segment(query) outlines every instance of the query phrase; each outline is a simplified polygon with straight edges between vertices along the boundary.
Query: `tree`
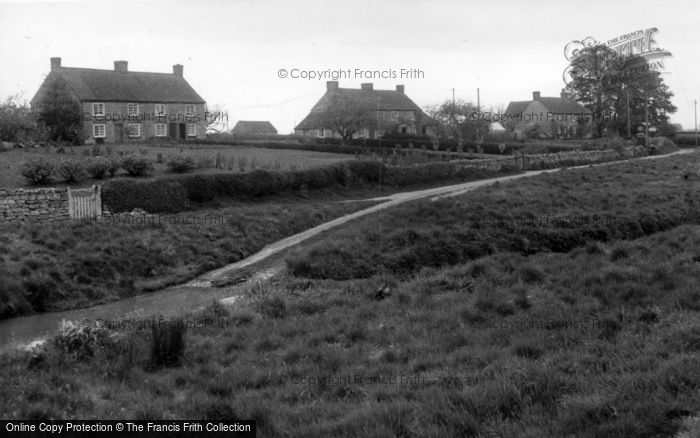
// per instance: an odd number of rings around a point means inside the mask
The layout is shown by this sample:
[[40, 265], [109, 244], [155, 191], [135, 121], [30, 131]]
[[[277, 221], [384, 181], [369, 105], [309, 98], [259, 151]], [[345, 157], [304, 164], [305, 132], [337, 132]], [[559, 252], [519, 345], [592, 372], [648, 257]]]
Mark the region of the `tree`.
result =
[[354, 134], [365, 128], [372, 128], [377, 126], [376, 112], [361, 103], [338, 94], [334, 94], [330, 96], [327, 109], [319, 113], [318, 121], [321, 126], [326, 127], [339, 135], [343, 141], [350, 140]]
[[80, 104], [74, 97], [70, 91], [66, 82], [63, 78], [57, 77], [49, 83], [44, 94], [39, 101], [38, 121], [48, 129], [49, 139], [61, 142], [67, 140], [73, 143], [80, 143], [82, 140], [82, 116]]
[[0, 104], [0, 141], [17, 141], [27, 138], [30, 132], [36, 128], [36, 123], [28, 105], [25, 103], [19, 103], [20, 95], [8, 96], [4, 103]]
[[615, 51], [602, 44], [582, 49], [580, 54], [572, 63], [570, 73], [572, 80], [567, 86], [567, 90], [575, 100], [592, 112], [594, 116], [594, 128], [599, 137], [606, 130], [626, 135], [628, 109], [631, 124], [638, 125], [643, 123], [647, 116], [651, 125], [663, 128], [669, 124], [667, 115], [676, 111], [676, 107], [671, 103], [672, 93], [661, 77], [660, 73], [649, 69], [646, 60], [640, 56], [620, 58]]
[[452, 100], [447, 100], [441, 104], [431, 106], [426, 110], [429, 115], [440, 123], [436, 136], [443, 138], [452, 138], [464, 140], [476, 140], [484, 138], [490, 131], [490, 121], [485, 119], [478, 110], [477, 106], [465, 100], [459, 99], [453, 103]]

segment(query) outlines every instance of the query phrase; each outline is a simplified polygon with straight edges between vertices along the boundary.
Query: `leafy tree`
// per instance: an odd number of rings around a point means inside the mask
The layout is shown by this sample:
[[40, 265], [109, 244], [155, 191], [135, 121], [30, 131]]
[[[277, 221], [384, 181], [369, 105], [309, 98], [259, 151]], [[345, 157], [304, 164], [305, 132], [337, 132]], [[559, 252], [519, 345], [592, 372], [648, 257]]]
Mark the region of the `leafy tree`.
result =
[[443, 103], [428, 108], [426, 113], [438, 121], [440, 125], [436, 133], [438, 137], [447, 138], [453, 138], [465, 140], [476, 140], [484, 138], [490, 132], [490, 122], [484, 118], [478, 110], [477, 106], [460, 98], [453, 103], [452, 100], [447, 100]]
[[57, 77], [49, 83], [46, 90], [39, 103], [38, 117], [38, 121], [47, 128], [50, 140], [61, 141], [67, 140], [73, 143], [80, 143], [82, 138], [82, 116], [80, 104], [71, 93], [66, 82], [63, 78]]
[[567, 86], [567, 90], [577, 102], [594, 113], [594, 127], [599, 137], [605, 130], [625, 134], [627, 130], [627, 112], [629, 108], [631, 125], [635, 126], [643, 124], [648, 114], [650, 124], [665, 129], [669, 124], [667, 115], [676, 111], [676, 107], [670, 102], [673, 95], [658, 72], [649, 69], [645, 59], [639, 56], [620, 58], [615, 51], [601, 44], [583, 49], [578, 57], [573, 61], [570, 73], [572, 80]]
[[0, 141], [18, 141], [22, 138], [26, 138], [32, 130], [36, 129], [36, 123], [28, 105], [25, 103], [19, 104], [20, 95], [18, 94], [13, 96], [9, 96], [0, 106]]

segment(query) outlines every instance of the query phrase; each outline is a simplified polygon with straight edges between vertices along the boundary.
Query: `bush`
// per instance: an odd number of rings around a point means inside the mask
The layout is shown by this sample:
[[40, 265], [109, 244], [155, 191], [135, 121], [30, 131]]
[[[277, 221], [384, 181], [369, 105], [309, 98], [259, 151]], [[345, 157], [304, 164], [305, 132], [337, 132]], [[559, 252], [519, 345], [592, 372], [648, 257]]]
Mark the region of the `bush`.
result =
[[63, 160], [58, 167], [58, 174], [62, 177], [65, 182], [77, 182], [81, 181], [86, 178], [87, 174], [85, 167], [82, 162], [75, 160]]
[[92, 178], [97, 179], [102, 179], [111, 168], [111, 163], [109, 159], [100, 156], [96, 156], [88, 161], [86, 168], [87, 172]]
[[44, 157], [36, 156], [21, 164], [20, 169], [21, 175], [28, 180], [28, 182], [34, 185], [45, 184], [51, 182], [53, 178], [56, 169], [54, 163]]
[[81, 326], [68, 321], [64, 321], [58, 334], [52, 340], [53, 347], [57, 349], [60, 354], [69, 356], [79, 360], [85, 360], [93, 356], [100, 347], [106, 343], [109, 333], [103, 328], [87, 326]]
[[170, 171], [178, 173], [183, 173], [188, 172], [194, 169], [195, 165], [194, 161], [191, 157], [180, 154], [171, 154], [166, 159], [166, 164]]
[[123, 159], [121, 166], [130, 176], [145, 176], [153, 172], [154, 168], [152, 160], [145, 157], [140, 157], [131, 155], [133, 156], [128, 156]]
[[137, 181], [124, 179], [109, 182], [103, 186], [102, 197], [103, 202], [113, 213], [124, 212], [129, 212], [136, 208], [143, 209], [151, 213], [173, 213], [188, 210], [190, 205], [185, 188], [177, 181], [163, 179], [152, 181]]
[[109, 164], [107, 170], [111, 177], [115, 177], [114, 176], [118, 170], [122, 167], [122, 161], [119, 157], [113, 156], [112, 156], [107, 159]]

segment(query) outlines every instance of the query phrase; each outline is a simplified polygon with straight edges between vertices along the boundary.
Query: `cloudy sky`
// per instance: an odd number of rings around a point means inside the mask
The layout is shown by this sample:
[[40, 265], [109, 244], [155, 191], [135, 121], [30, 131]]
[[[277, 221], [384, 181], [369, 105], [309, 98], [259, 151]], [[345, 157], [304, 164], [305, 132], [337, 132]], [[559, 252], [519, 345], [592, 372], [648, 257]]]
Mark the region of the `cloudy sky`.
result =
[[[29, 101], [49, 71], [49, 57], [60, 56], [64, 66], [112, 69], [114, 60], [127, 60], [133, 71], [172, 72], [172, 64], [183, 63], [185, 78], [211, 106], [220, 105], [228, 111], [231, 128], [236, 120], [270, 120], [282, 134], [290, 132], [324, 92], [326, 78], [292, 78], [311, 72], [351, 71], [349, 77], [340, 79], [340, 87], [358, 87], [361, 82], [373, 82], [376, 89], [393, 89], [396, 84], [405, 84], [407, 94], [422, 107], [450, 99], [454, 87], [456, 96], [476, 102], [476, 89], [480, 88], [482, 106], [497, 108], [513, 100], [528, 100], [536, 89], [544, 96], [558, 96], [563, 84], [562, 73], [567, 64], [562, 50], [569, 41], [592, 37], [601, 41], [641, 29], [657, 27], [657, 46], [671, 51], [674, 57], [665, 59], [665, 79], [675, 94], [674, 103], [679, 109], [671, 120], [691, 130], [694, 125], [693, 101], [700, 96], [699, 56], [700, 28], [697, 24], [700, 8], [695, 1], [668, 0], [664, 2], [641, 0], [630, 3], [599, 1], [440, 1], [416, 0], [394, 1], [303, 1], [277, 0], [247, 1], [185, 1], [9, 2], [0, 0], [0, 98], [20, 93]], [[401, 70], [420, 72], [401, 78]], [[285, 69], [287, 76], [280, 78], [280, 69]]]

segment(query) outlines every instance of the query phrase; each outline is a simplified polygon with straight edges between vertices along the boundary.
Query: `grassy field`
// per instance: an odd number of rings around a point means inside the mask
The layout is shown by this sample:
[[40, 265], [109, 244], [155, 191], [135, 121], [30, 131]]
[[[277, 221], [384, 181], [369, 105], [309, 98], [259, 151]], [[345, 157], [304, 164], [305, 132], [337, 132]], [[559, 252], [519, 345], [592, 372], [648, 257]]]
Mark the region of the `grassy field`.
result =
[[[279, 150], [237, 146], [215, 147], [201, 147], [186, 145], [178, 145], [174, 147], [131, 144], [109, 145], [112, 155], [135, 153], [146, 156], [154, 161], [155, 171], [153, 176], [168, 173], [166, 164], [158, 161], [159, 154], [165, 161], [168, 155], [181, 153], [194, 159], [196, 167], [195, 172], [247, 172], [257, 169], [275, 169], [280, 170], [310, 168], [346, 160], [353, 159], [353, 155], [294, 150]], [[57, 148], [43, 149], [13, 149], [0, 153], [0, 187], [28, 187], [27, 182], [19, 172], [20, 164], [35, 155], [40, 154], [57, 163], [64, 159], [84, 160], [93, 150], [93, 146], [64, 147], [64, 153], [57, 153]], [[101, 182], [92, 178], [70, 186], [82, 187]], [[102, 155], [108, 153], [108, 145], [98, 146]], [[54, 181], [54, 185], [67, 185], [59, 178]], [[120, 169], [116, 176], [126, 176], [125, 172]], [[221, 168], [215, 168], [218, 154]]]
[[174, 359], [165, 362], [159, 353], [165, 336], [160, 330], [101, 332], [78, 338], [68, 332], [34, 353], [12, 353], [0, 357], [1, 415], [6, 418], [201, 418], [211, 420], [257, 419], [260, 436], [555, 437], [670, 437], [683, 432], [700, 410], [700, 239], [698, 182], [683, 181], [679, 169], [700, 159], [695, 155], [557, 172], [484, 189], [444, 201], [422, 201], [367, 218], [289, 257], [288, 276], [254, 286], [232, 309], [214, 304], [202, 313], [183, 315], [185, 349], [171, 348]]

